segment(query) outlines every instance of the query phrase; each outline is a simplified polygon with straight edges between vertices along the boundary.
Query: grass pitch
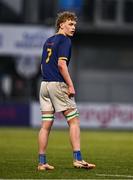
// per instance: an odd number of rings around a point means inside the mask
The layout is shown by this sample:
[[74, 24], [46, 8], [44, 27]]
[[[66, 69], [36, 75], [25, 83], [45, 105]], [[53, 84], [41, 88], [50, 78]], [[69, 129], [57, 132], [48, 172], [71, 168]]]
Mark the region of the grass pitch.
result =
[[49, 163], [55, 166], [55, 170], [51, 171], [38, 172], [36, 168], [38, 161], [38, 154], [37, 156], [38, 148], [37, 143], [38, 129], [14, 128], [0, 128], [0, 179], [133, 179], [133, 132], [127, 132], [119, 131], [121, 132], [111, 131], [93, 131], [87, 130], [85, 131], [81, 130], [81, 141], [82, 153], [85, 160], [96, 164], [96, 169], [92, 170], [78, 169], [73, 168], [72, 163], [72, 154], [71, 147], [69, 143], [69, 137], [68, 130], [61, 131], [57, 130], [52, 130], [49, 141], [47, 152], [47, 158]]

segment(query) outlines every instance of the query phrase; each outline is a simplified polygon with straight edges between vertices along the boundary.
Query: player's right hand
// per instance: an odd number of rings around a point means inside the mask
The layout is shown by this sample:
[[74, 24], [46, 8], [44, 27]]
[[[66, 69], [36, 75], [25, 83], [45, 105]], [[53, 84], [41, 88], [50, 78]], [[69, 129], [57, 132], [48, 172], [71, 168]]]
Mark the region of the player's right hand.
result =
[[73, 86], [68, 86], [68, 96], [71, 97], [75, 96], [75, 90]]

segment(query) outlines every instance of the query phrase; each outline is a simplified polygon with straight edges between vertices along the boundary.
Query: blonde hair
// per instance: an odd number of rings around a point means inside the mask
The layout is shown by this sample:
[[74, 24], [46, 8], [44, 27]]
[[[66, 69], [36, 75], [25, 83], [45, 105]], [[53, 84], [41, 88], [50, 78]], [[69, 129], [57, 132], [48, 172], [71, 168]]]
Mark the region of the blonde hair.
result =
[[57, 14], [57, 15], [55, 27], [56, 29], [56, 31], [57, 33], [60, 28], [60, 24], [66, 21], [66, 20], [70, 20], [78, 22], [77, 21], [77, 17], [75, 13], [73, 12], [66, 11], [62, 12]]

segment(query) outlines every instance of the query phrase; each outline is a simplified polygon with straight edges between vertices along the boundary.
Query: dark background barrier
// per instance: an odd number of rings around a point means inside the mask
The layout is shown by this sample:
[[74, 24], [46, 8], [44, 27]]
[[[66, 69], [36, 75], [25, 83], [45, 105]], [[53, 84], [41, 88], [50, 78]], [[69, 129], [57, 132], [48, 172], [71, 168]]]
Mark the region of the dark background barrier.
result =
[[0, 104], [0, 126], [29, 126], [30, 122], [30, 108], [29, 104], [25, 104], [11, 103], [12, 104], [8, 103], [3, 103], [5, 104]]

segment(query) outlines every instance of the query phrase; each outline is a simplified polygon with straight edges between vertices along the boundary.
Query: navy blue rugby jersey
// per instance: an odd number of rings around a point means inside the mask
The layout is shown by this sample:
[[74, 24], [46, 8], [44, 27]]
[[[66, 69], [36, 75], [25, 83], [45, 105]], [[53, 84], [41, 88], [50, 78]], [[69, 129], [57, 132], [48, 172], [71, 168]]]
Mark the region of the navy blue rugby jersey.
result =
[[55, 34], [55, 35], [47, 39], [43, 47], [42, 59], [41, 63], [42, 69], [42, 73], [43, 79], [44, 81], [48, 81], [65, 82], [65, 81], [60, 72], [59, 73], [58, 64], [58, 60], [61, 59], [66, 60], [67, 64], [68, 67], [71, 56], [71, 39], [68, 37], [62, 34]]

